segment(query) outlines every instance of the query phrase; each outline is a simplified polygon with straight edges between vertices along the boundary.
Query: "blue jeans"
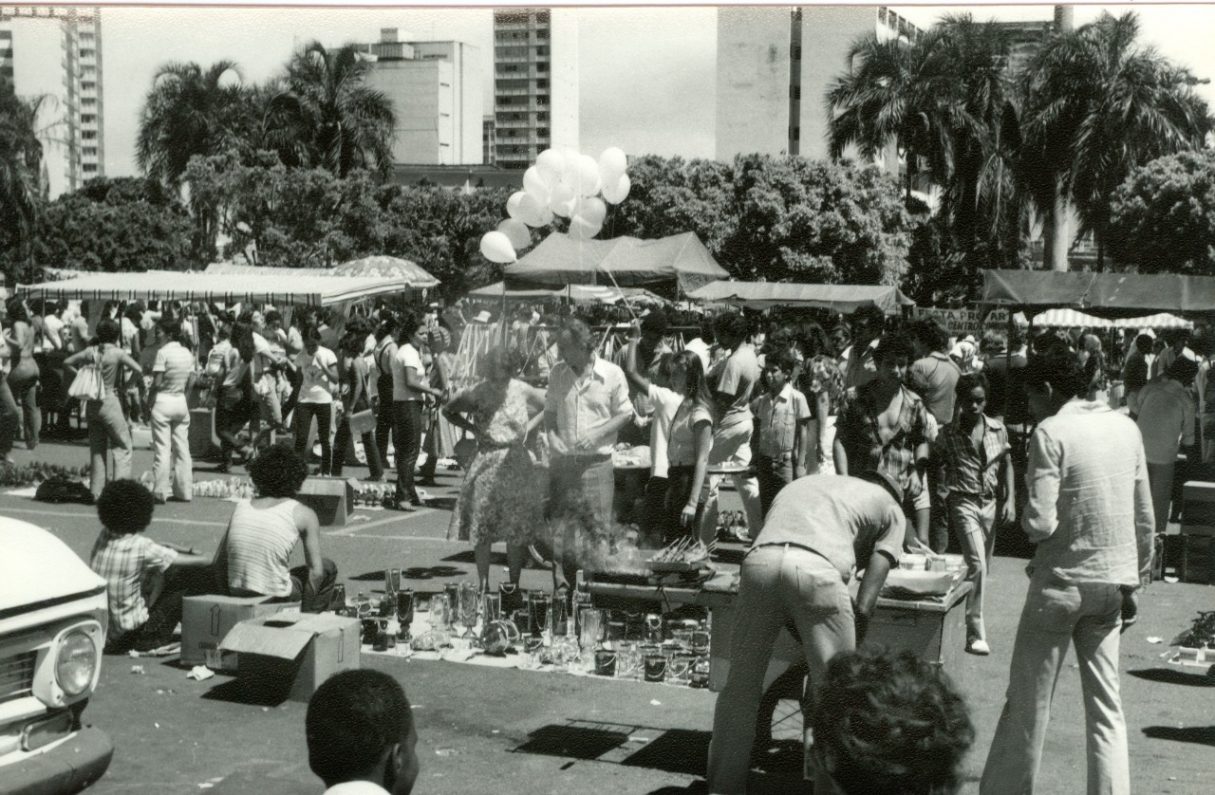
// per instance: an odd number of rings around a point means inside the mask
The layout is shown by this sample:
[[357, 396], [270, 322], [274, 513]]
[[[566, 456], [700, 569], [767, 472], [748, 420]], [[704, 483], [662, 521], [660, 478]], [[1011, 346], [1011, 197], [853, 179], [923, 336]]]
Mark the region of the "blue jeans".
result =
[[1118, 661], [1122, 597], [1118, 585], [1102, 583], [1071, 584], [1042, 569], [1033, 574], [1016, 636], [1005, 706], [1001, 715], [982, 776], [980, 791], [983, 795], [1021, 795], [1034, 792], [1056, 683], [1070, 644], [1074, 644], [1079, 665], [1086, 722], [1087, 750], [1087, 792], [1091, 795], [1130, 795], [1127, 733], [1119, 694]]

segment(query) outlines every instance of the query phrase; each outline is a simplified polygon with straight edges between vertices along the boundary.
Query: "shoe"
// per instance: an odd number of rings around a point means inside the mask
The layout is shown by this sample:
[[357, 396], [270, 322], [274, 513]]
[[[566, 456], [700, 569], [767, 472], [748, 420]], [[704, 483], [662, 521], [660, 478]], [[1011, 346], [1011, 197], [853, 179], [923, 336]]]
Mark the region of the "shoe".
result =
[[383, 482], [384, 479], [382, 475], [377, 477], [371, 477], [363, 478], [361, 482], [374, 483]]
[[157, 505], [164, 505], [167, 503], [167, 499], [163, 496], [159, 495], [154, 495], [154, 503]]
[[980, 656], [986, 656], [990, 654], [990, 648], [988, 644], [984, 639], [978, 638], [973, 638], [967, 641], [966, 652], [972, 654]]
[[404, 512], [415, 512], [418, 508], [408, 501], [398, 501], [393, 507], [397, 510]]

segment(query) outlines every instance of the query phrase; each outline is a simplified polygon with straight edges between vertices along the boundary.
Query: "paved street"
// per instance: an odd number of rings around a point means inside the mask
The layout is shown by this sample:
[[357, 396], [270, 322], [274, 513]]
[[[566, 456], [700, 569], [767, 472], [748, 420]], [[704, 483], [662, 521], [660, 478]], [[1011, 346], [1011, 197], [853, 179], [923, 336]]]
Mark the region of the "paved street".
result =
[[[684, 792], [703, 770], [714, 695], [684, 688], [443, 663], [364, 657], [364, 664], [398, 676], [415, 705], [422, 768], [417, 793], [618, 791], [623, 792]], [[175, 660], [107, 658], [99, 687], [85, 717], [109, 732], [117, 748], [110, 771], [92, 791], [103, 793], [226, 792], [320, 792], [322, 788], [307, 768], [301, 703], [265, 706], [237, 701], [225, 675], [200, 683], [188, 680]], [[1123, 640], [1122, 687], [1130, 728], [1134, 792], [1193, 793], [1209, 791], [1209, 762], [1215, 735], [1211, 682], [1159, 659], [1167, 647], [1147, 642], [1152, 635], [1168, 641], [1200, 609], [1215, 609], [1215, 590], [1207, 586], [1157, 584], [1143, 600], [1141, 621]], [[445, 541], [448, 511], [436, 507], [412, 515], [360, 510], [350, 525], [325, 531], [322, 550], [337, 563], [350, 595], [379, 589], [384, 565], [400, 566], [415, 588], [435, 589], [445, 580], [473, 575], [472, 552], [462, 543]], [[968, 790], [973, 792], [1002, 702], [1014, 632], [1025, 589], [1024, 561], [1001, 557], [995, 562], [988, 621], [994, 654], [986, 659], [963, 655], [960, 669], [950, 672], [967, 696], [977, 730], [976, 750], [967, 764]], [[1083, 792], [1084, 730], [1077, 669], [1069, 662], [1062, 671], [1043, 766], [1043, 793]], [[149, 536], [212, 552], [224, 529], [232, 506], [224, 500], [199, 498], [193, 504], [159, 506]], [[0, 514], [35, 522], [54, 531], [80, 554], [86, 556], [99, 529], [92, 508], [50, 505], [0, 494]], [[797, 757], [787, 745], [773, 754], [763, 791], [797, 792]], [[58, 463], [84, 463], [86, 450], [83, 446], [43, 445], [36, 459]], [[459, 475], [441, 475], [436, 504], [449, 507]], [[529, 569], [523, 586], [541, 586], [547, 575]], [[136, 474], [151, 465], [149, 452], [136, 454]], [[493, 577], [500, 577], [505, 558], [499, 549]], [[15, 450], [19, 462], [34, 460], [30, 452]], [[132, 664], [143, 664], [145, 675], [132, 674]]]

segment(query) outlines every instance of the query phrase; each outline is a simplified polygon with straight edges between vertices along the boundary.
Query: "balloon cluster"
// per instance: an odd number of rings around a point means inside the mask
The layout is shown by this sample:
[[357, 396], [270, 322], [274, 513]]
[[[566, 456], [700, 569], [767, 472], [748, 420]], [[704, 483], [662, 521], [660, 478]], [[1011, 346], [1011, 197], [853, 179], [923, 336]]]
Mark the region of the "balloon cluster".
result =
[[593, 238], [601, 229], [607, 214], [607, 204], [619, 204], [628, 196], [631, 186], [625, 153], [616, 146], [605, 150], [598, 160], [570, 149], [547, 149], [540, 153], [535, 164], [525, 171], [523, 181], [524, 189], [510, 195], [506, 207], [509, 218], [502, 221], [496, 230], [482, 235], [480, 252], [493, 263], [505, 264], [517, 261], [517, 252], [531, 245], [531, 228], [546, 226], [557, 216], [569, 219], [569, 236], [580, 239]]

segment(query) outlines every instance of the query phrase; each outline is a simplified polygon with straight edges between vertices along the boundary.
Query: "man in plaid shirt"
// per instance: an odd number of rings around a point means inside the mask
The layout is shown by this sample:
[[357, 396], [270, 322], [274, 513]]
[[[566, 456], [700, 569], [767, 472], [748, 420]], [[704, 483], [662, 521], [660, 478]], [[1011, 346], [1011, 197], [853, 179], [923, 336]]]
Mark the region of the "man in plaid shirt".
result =
[[141, 535], [150, 523], [154, 507], [154, 498], [151, 492], [134, 480], [117, 480], [107, 484], [97, 501], [98, 515], [103, 527], [91, 554], [90, 567], [106, 581], [110, 620], [105, 653], [122, 653], [131, 649], [146, 651], [167, 644], [180, 618], [184, 585], [176, 580], [169, 586], [165, 575], [173, 564], [199, 562], [198, 556], [180, 554]]
[[997, 499], [1000, 504], [1002, 521], [1009, 524], [1015, 521], [1014, 479], [1007, 433], [1001, 421], [985, 416], [988, 387], [986, 377], [980, 373], [962, 375], [956, 385], [957, 412], [954, 421], [941, 430], [938, 441], [940, 483], [947, 494], [947, 507], [950, 523], [962, 547], [972, 588], [967, 597], [967, 634], [966, 651], [980, 655], [990, 654], [983, 619], [983, 598], [985, 581], [994, 546]]

